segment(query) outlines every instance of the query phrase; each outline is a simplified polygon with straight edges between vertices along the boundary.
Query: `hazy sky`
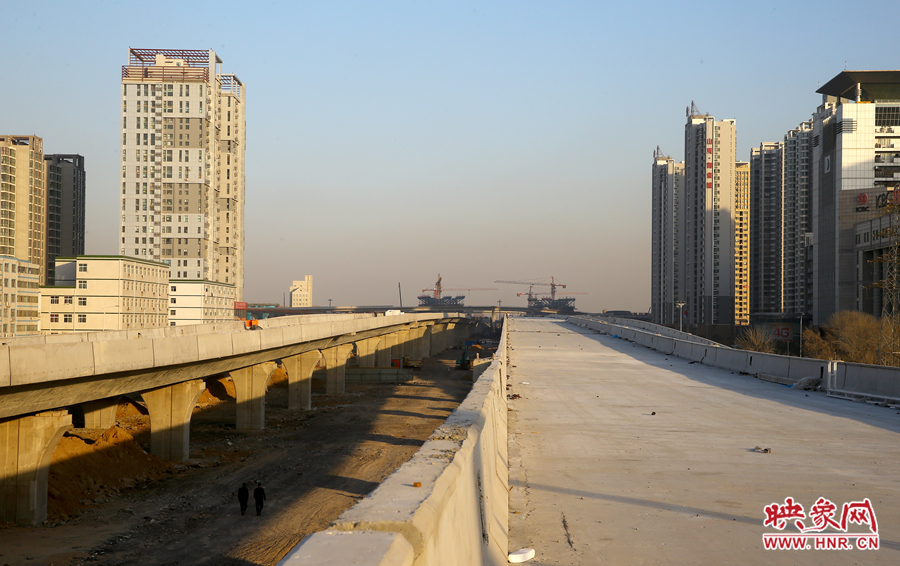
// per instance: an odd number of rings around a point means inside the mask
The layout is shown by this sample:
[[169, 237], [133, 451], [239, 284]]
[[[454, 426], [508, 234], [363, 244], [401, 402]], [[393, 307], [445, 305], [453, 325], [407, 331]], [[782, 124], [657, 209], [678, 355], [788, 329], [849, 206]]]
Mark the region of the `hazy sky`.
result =
[[521, 286], [494, 284], [495, 279], [557, 278], [579, 294], [576, 304], [581, 310], [624, 309], [646, 312], [650, 303], [650, 170], [655, 146], [681, 160], [685, 109], [693, 100], [703, 112], [738, 121], [738, 154], [743, 161], [761, 141], [775, 141], [813, 113], [821, 98], [814, 90], [845, 68], [898, 69], [897, 49], [890, 47], [898, 5], [896, 1], [857, 3], [812, 1], [702, 2], [255, 2], [27, 2], [5, 3], [0, 14], [0, 133], [41, 135], [46, 153], [84, 154], [88, 173], [87, 254], [117, 254], [121, 71], [130, 48], [214, 49], [223, 61], [223, 72], [236, 74], [247, 86], [245, 301], [279, 302], [293, 279], [314, 275], [314, 303], [342, 305], [396, 304], [398, 281], [407, 306], [442, 273], [445, 286], [502, 288], [469, 294], [466, 304], [525, 304]]

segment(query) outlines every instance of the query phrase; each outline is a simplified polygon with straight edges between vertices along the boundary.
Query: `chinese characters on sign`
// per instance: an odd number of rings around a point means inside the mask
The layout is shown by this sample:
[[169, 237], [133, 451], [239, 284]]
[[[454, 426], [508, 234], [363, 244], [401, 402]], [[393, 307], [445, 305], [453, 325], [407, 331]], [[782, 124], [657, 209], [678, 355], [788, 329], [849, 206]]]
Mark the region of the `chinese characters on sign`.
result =
[[[804, 510], [803, 506], [790, 497], [786, 497], [783, 505], [776, 502], [764, 508], [765, 516], [764, 525], [782, 532], [791, 520], [799, 533], [763, 533], [763, 544], [765, 549], [803, 549], [834, 550], [867, 549], [874, 550], [879, 548], [878, 528], [875, 514], [869, 499], [844, 503], [841, 509], [840, 518], [835, 517], [839, 507], [829, 500], [821, 497], [810, 507], [808, 515]], [[863, 528], [854, 528], [853, 525], [867, 528], [868, 532]]]

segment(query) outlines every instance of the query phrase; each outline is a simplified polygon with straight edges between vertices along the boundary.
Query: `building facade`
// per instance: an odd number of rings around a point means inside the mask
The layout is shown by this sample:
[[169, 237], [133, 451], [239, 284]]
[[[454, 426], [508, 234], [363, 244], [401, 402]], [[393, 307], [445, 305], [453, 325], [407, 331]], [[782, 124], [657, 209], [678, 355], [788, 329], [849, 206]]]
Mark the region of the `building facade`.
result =
[[2, 305], [0, 305], [0, 333], [4, 337], [24, 336], [39, 333], [39, 308], [40, 286], [39, 282], [41, 270], [39, 265], [12, 257], [0, 257], [2, 293]]
[[297, 281], [293, 281], [289, 291], [290, 297], [290, 307], [313, 307], [312, 299], [313, 285], [313, 279], [311, 275], [306, 275], [303, 280]]
[[169, 281], [169, 266], [164, 263], [119, 256], [80, 256], [56, 259], [56, 285], [40, 288], [40, 308], [41, 332], [47, 334], [152, 328], [168, 325]]
[[684, 180], [684, 163], [663, 155], [657, 150], [654, 155], [654, 161], [652, 169], [652, 243], [651, 260], [652, 275], [651, 288], [651, 319], [655, 324], [670, 325], [679, 325], [679, 314], [681, 310], [676, 305], [682, 300], [678, 285], [681, 274], [679, 268], [680, 259], [679, 238], [679, 200]]
[[129, 64], [122, 67], [122, 153], [120, 254], [170, 265], [172, 280], [207, 281], [234, 286], [237, 301], [243, 296], [244, 272], [244, 217], [245, 185], [244, 166], [246, 86], [234, 75], [221, 73], [221, 61], [213, 50], [129, 49]]
[[784, 146], [782, 142], [762, 142], [759, 147], [751, 149], [750, 164], [750, 253], [750, 313], [783, 313], [782, 293], [783, 259], [784, 189], [782, 163]]
[[53, 154], [44, 156], [45, 169], [47, 210], [46, 231], [46, 250], [45, 268], [46, 272], [45, 285], [54, 285], [55, 277], [55, 257], [72, 257], [84, 254], [85, 234], [85, 177], [84, 156], [72, 154]]
[[783, 205], [782, 296], [783, 313], [810, 313], [807, 301], [807, 242], [812, 240], [811, 207], [812, 122], [802, 122], [797, 128], [786, 133], [783, 142], [782, 168], [783, 174]]
[[169, 287], [169, 309], [168, 318], [170, 326], [174, 326], [235, 321], [235, 298], [236, 290], [234, 285], [209, 281], [171, 280]]
[[812, 127], [812, 203], [813, 247], [812, 253], [813, 303], [813, 325], [825, 324], [831, 315], [842, 310], [855, 310], [858, 304], [858, 284], [856, 234], [855, 226], [884, 214], [886, 205], [894, 200], [895, 191], [900, 190], [900, 71], [843, 71], [816, 92], [823, 94], [823, 103], [814, 115]]
[[46, 283], [46, 275], [43, 268], [46, 254], [46, 210], [43, 148], [42, 139], [36, 136], [0, 135], [0, 256], [13, 258], [38, 265], [41, 272], [39, 276], [41, 286]]
[[686, 319], [690, 325], [733, 325], [737, 323], [735, 308], [735, 239], [736, 127], [735, 120], [716, 121], [713, 116], [689, 112], [685, 129], [684, 199], [679, 205], [683, 210], [684, 223], [682, 285], [687, 312]]
[[751, 215], [750, 204], [751, 170], [749, 162], [736, 162], [735, 167], [734, 226], [734, 265], [735, 325], [748, 325], [750, 310], [750, 255], [751, 251], [750, 242]]

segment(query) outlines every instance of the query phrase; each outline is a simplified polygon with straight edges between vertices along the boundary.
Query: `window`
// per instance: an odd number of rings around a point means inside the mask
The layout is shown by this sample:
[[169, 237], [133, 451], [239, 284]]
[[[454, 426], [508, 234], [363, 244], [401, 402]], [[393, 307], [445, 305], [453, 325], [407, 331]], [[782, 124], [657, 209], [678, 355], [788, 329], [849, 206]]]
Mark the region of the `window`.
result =
[[79, 263], [78, 266], [78, 271], [81, 272], [86, 272], [87, 270], [87, 265], [82, 263]]
[[64, 304], [69, 304], [69, 305], [73, 304], [73, 296], [65, 296], [64, 299]]
[[50, 304], [59, 304], [59, 296], [51, 296], [50, 299]]
[[86, 315], [84, 314], [79, 314], [78, 317], [78, 323], [86, 323]]
[[[170, 310], [170, 316], [174, 316], [176, 315], [176, 311], [174, 310]], [[173, 324], [174, 326], [174, 323]]]
[[70, 314], [64, 314], [63, 317], [63, 322], [66, 323], [71, 323], [72, 321], [72, 315]]
[[50, 322], [53, 323], [58, 323], [59, 321], [59, 315], [57, 314], [51, 314], [50, 317]]
[[78, 280], [78, 281], [77, 285], [78, 289], [86, 289], [87, 287], [87, 281], [85, 280]]
[[86, 306], [87, 304], [87, 298], [85, 297], [79, 297], [78, 300], [78, 306]]

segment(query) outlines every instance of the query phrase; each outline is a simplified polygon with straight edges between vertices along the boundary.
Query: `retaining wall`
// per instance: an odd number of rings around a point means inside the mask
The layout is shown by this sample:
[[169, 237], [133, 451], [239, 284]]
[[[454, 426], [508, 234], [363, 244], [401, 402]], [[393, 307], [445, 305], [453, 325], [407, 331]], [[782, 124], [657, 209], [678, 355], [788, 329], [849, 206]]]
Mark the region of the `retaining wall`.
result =
[[312, 566], [346, 564], [365, 566], [497, 566], [507, 564], [508, 540], [508, 478], [506, 374], [506, 327], [504, 323], [503, 336], [493, 361], [475, 382], [469, 395], [409, 461], [399, 468], [374, 491], [332, 523], [328, 530], [309, 535], [280, 562], [279, 566]]

